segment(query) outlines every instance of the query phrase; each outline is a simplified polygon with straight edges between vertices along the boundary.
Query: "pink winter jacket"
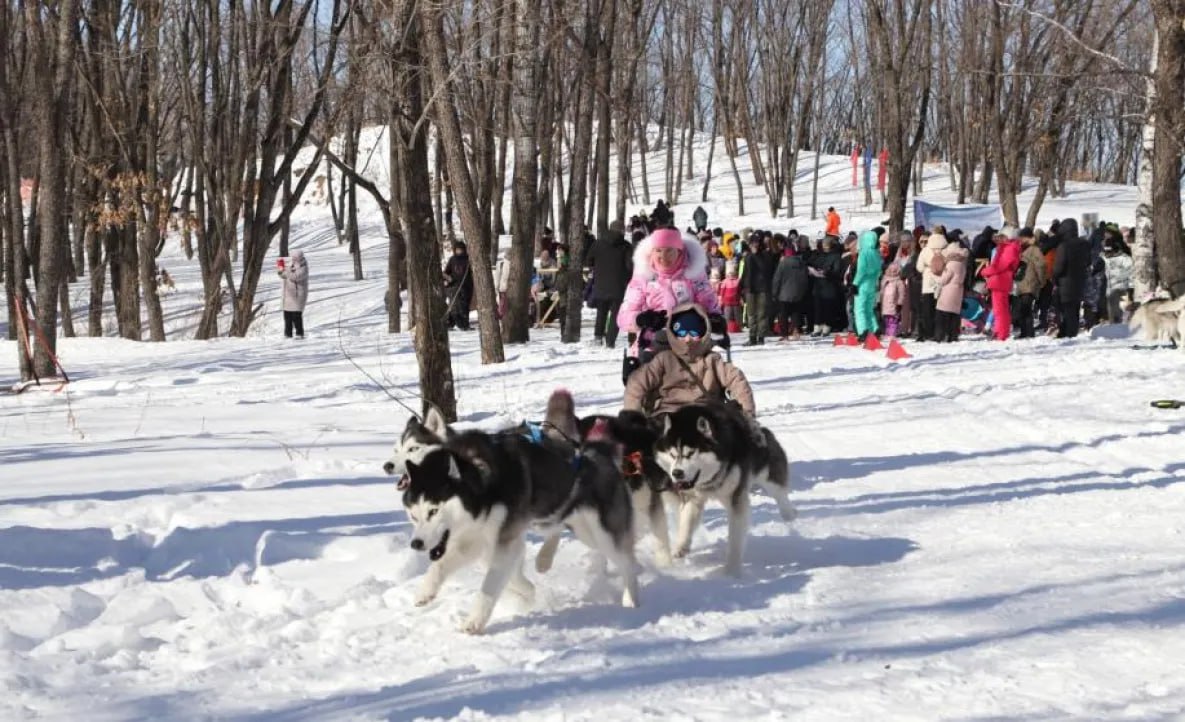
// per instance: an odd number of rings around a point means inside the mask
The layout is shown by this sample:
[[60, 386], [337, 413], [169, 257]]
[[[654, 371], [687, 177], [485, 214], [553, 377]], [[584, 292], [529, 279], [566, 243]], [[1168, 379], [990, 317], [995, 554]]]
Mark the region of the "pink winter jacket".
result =
[[902, 306], [905, 302], [907, 293], [905, 285], [898, 274], [886, 275], [882, 278], [881, 299], [882, 315], [898, 315]]
[[943, 250], [942, 254], [946, 260], [944, 272], [938, 279], [939, 287], [936, 300], [938, 311], [957, 314], [961, 313], [966, 275], [966, 264], [969, 254], [967, 250], [952, 244]]
[[719, 293], [719, 299], [721, 307], [738, 307], [742, 305], [742, 295], [739, 278], [735, 277], [729, 277], [722, 282]]
[[648, 237], [639, 243], [634, 255], [634, 270], [617, 317], [618, 327], [628, 331], [638, 331], [635, 321], [639, 313], [649, 310], [669, 312], [677, 306], [688, 303], [698, 304], [711, 314], [719, 314], [720, 306], [716, 295], [712, 290], [707, 274], [707, 257], [700, 244], [692, 237], [684, 234], [684, 263], [681, 269], [670, 275], [660, 274], [650, 266], [652, 239]]

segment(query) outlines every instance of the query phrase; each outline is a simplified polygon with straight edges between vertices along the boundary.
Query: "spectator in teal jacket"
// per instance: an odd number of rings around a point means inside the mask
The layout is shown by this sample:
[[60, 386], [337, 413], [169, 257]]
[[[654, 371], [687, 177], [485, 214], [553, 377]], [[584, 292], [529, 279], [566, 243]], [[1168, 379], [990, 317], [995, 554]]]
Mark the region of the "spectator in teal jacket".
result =
[[862, 339], [869, 333], [876, 334], [878, 329], [875, 308], [883, 265], [882, 258], [878, 251], [878, 234], [874, 231], [868, 230], [859, 235], [857, 265], [853, 281], [857, 289], [855, 300], [855, 310], [856, 332]]

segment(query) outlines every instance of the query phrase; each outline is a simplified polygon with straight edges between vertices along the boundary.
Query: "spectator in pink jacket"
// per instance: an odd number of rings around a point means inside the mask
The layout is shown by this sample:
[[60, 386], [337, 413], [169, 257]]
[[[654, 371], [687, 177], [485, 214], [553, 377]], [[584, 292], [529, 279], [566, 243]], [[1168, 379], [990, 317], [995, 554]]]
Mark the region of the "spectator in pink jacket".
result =
[[[638, 334], [650, 320], [668, 313], [677, 306], [690, 303], [698, 304], [710, 314], [718, 314], [720, 310], [719, 302], [711, 287], [707, 274], [707, 259], [702, 247], [693, 237], [683, 235], [673, 228], [659, 228], [637, 245], [634, 255], [634, 271], [617, 318], [619, 327]], [[631, 351], [637, 352], [637, 344]]]
[[883, 326], [885, 335], [889, 337], [895, 337], [899, 335], [902, 308], [908, 303], [907, 290], [904, 282], [901, 277], [901, 267], [899, 263], [893, 261], [886, 268], [882, 278], [880, 295]]
[[996, 340], [1008, 340], [1011, 336], [1012, 319], [1011, 314], [1011, 296], [1015, 277], [1020, 261], [1021, 251], [1019, 239], [999, 237], [996, 240], [996, 249], [991, 261], [982, 271], [991, 294], [991, 305], [993, 316], [993, 335]]

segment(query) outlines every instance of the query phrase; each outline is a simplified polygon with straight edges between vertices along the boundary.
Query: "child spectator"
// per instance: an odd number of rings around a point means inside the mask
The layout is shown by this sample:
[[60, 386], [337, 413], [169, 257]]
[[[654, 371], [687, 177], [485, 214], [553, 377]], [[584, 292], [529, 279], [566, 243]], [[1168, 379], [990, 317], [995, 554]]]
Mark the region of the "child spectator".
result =
[[884, 332], [888, 337], [896, 337], [900, 330], [901, 309], [906, 304], [908, 291], [904, 282], [901, 277], [901, 265], [897, 263], [890, 263], [886, 268], [882, 279], [880, 296], [882, 317]]
[[739, 333], [741, 329], [742, 307], [742, 296], [738, 269], [736, 261], [729, 261], [726, 265], [726, 278], [721, 282], [718, 294], [719, 303], [727, 323], [727, 329], [729, 333]]

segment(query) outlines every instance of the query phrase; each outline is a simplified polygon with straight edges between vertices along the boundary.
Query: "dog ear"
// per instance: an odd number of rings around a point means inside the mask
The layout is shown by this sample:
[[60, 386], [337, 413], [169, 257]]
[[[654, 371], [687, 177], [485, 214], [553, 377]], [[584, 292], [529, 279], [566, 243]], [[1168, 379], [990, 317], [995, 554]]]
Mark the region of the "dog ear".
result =
[[705, 416], [701, 416], [697, 422], [697, 431], [708, 440], [713, 440], [714, 436], [710, 420]]
[[434, 405], [429, 405], [423, 424], [426, 429], [440, 438], [446, 438], [448, 434], [448, 425], [442, 412]]
[[447, 475], [450, 480], [459, 481], [463, 478], [455, 455], [451, 453], [447, 453], [448, 465]]

